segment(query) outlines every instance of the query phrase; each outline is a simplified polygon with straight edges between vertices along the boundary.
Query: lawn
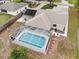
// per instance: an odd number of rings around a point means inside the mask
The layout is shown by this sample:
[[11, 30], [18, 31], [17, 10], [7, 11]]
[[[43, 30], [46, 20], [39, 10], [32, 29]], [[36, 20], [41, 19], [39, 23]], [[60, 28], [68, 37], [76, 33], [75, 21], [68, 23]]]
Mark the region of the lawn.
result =
[[9, 20], [10, 20], [11, 17], [14, 17], [12, 15], [0, 13], [0, 25], [6, 24], [5, 23]]
[[79, 24], [78, 11], [77, 13], [78, 10], [74, 8], [69, 8], [69, 21], [68, 28], [69, 26], [68, 31], [68, 36], [67, 40], [60, 41], [58, 45], [58, 51], [60, 55], [64, 55], [65, 57], [65, 59], [79, 59], [79, 55], [78, 51], [79, 53], [77, 46], [77, 29], [79, 28]]
[[78, 59], [79, 59], [79, 55], [77, 54], [78, 50], [77, 45], [77, 31], [79, 27], [79, 23], [78, 12], [77, 13], [78, 10], [74, 8], [70, 8], [69, 11], [69, 25], [68, 38], [70, 42], [74, 45], [75, 45], [75, 47], [73, 51], [73, 56], [77, 56]]
[[23, 1], [24, 0], [13, 0], [13, 2], [15, 2], [19, 3]]
[[2, 49], [4, 45], [3, 46], [3, 42], [1, 38], [0, 39], [0, 51]]
[[41, 9], [51, 9], [56, 6], [58, 5], [53, 4], [49, 5], [51, 4], [46, 4], [48, 5], [44, 5]]
[[54, 1], [60, 3], [62, 0], [56, 0]]
[[76, 4], [77, 2], [77, 0], [69, 0], [69, 3], [72, 4]]
[[70, 15], [69, 13], [69, 30], [68, 35], [69, 39], [73, 42], [76, 42], [77, 37], [75, 36], [77, 36], [76, 33], [79, 26], [79, 21], [77, 12], [78, 10], [74, 8], [70, 8], [69, 11]]

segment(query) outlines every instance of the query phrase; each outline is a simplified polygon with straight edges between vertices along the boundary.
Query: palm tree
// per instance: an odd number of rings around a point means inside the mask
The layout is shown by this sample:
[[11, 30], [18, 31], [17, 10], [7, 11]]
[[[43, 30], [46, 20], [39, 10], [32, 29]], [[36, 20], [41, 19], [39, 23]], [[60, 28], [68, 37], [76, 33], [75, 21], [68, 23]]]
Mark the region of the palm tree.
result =
[[50, 7], [52, 4], [52, 2], [53, 4], [55, 0], [48, 0], [50, 3]]
[[79, 8], [79, 0], [77, 0], [76, 7]]

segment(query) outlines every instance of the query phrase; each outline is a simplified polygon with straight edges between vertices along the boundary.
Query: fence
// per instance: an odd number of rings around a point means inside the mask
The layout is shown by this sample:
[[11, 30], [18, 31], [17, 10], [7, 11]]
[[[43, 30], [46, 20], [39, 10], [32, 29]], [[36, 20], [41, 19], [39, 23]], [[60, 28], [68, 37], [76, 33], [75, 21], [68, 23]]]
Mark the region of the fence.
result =
[[4, 31], [4, 30], [10, 26], [19, 19], [22, 15], [22, 13], [20, 13], [15, 17], [11, 18], [8, 22], [1, 26], [0, 27], [0, 33]]

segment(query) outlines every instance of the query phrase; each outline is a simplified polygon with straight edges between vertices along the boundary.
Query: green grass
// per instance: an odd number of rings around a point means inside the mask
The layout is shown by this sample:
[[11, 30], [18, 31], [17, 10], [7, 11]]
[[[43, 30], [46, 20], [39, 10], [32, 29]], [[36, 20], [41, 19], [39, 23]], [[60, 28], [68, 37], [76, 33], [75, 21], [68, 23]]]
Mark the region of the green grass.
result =
[[38, 3], [33, 3], [29, 2], [28, 5], [30, 8], [34, 8], [38, 6], [39, 4], [40, 6], [40, 3], [36, 4]]
[[3, 43], [1, 37], [0, 40], [0, 51], [3, 47]]
[[60, 3], [62, 0], [56, 0], [54, 1]]
[[79, 22], [77, 9], [73, 8], [71, 8], [69, 14], [70, 12], [69, 17], [69, 26], [68, 37], [70, 42], [76, 46], [76, 48], [74, 48], [73, 52], [73, 56], [77, 56], [76, 57], [74, 57], [79, 59], [79, 56], [77, 52], [78, 52], [77, 43], [77, 31], [79, 27]]
[[23, 48], [18, 48], [20, 49], [14, 48], [11, 52], [10, 58], [8, 59], [28, 59], [28, 54], [27, 56], [28, 50], [29, 49]]
[[40, 9], [51, 9], [56, 6], [58, 5], [50, 4], [52, 5], [48, 4], [46, 5], [45, 5]]
[[23, 2], [23, 0], [13, 0], [13, 2], [17, 2], [18, 3]]
[[77, 2], [77, 0], [69, 0], [69, 3], [72, 4], [76, 4]]
[[75, 59], [79, 59], [79, 55], [78, 51], [79, 53], [77, 46], [77, 30], [79, 27], [79, 20], [78, 16], [77, 9], [73, 8], [69, 8], [69, 23], [68, 28], [69, 26], [68, 31], [68, 39], [63, 41], [60, 41], [58, 45], [58, 53], [59, 51], [60, 55], [64, 55], [68, 57], [70, 58], [68, 59], [73, 59], [71, 58]]
[[[73, 10], [69, 12], [71, 13], [69, 16], [69, 30], [68, 35], [69, 39], [73, 42], [76, 42], [77, 37], [76, 33], [79, 26], [78, 27], [79, 23], [79, 20], [77, 15], [76, 12], [77, 14], [76, 9], [70, 9]], [[74, 11], [75, 13], [71, 12]]]
[[5, 23], [9, 20], [10, 20], [11, 17], [14, 17], [12, 15], [0, 13], [0, 25], [6, 24]]

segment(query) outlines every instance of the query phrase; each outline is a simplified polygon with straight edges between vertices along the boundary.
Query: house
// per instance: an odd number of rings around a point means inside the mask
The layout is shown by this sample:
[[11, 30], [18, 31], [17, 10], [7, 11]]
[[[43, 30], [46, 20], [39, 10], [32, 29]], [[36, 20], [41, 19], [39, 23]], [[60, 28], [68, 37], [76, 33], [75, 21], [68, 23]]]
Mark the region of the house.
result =
[[[47, 11], [49, 12], [45, 12], [38, 15], [30, 20], [26, 22], [26, 25], [33, 26], [33, 27], [42, 28], [46, 30], [50, 30], [52, 29], [55, 30], [59, 30], [56, 32], [60, 34], [58, 35], [61, 35], [67, 37], [67, 33], [68, 25], [68, 14], [63, 14], [57, 13], [53, 11]], [[41, 15], [42, 15], [42, 16], [41, 17]]]
[[1, 5], [0, 6], [0, 12], [5, 13], [11, 14], [12, 15], [16, 15], [20, 13], [21, 12], [25, 11], [27, 6], [27, 4], [25, 3], [19, 3], [11, 2], [7, 2]]
[[[34, 16], [36, 16], [32, 18], [25, 22], [24, 25], [19, 28], [15, 31], [13, 33], [11, 36], [11, 38], [12, 42], [21, 46], [23, 46], [32, 50], [40, 53], [47, 54], [49, 47], [49, 45], [51, 41], [51, 37], [54, 36], [61, 37], [59, 36], [67, 37], [68, 27], [68, 12], [67, 14], [68, 10], [64, 11], [62, 10], [62, 6], [61, 9], [56, 11], [55, 12], [56, 8], [53, 10], [41, 10], [41, 9], [36, 11], [34, 10], [31, 11], [31, 13], [29, 9], [26, 10], [25, 15]], [[32, 12], [34, 11], [34, 13]]]
[[47, 54], [48, 50], [49, 43], [51, 40], [50, 41], [52, 35], [53, 36], [54, 35], [58, 37], [61, 36], [67, 37], [68, 23], [68, 15], [66, 14], [61, 14], [53, 12], [49, 11], [51, 12], [45, 12], [40, 14], [25, 22], [25, 25], [17, 29], [11, 36], [12, 42], [14, 43], [25, 47], [38, 52], [40, 53]]

